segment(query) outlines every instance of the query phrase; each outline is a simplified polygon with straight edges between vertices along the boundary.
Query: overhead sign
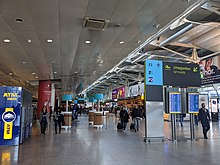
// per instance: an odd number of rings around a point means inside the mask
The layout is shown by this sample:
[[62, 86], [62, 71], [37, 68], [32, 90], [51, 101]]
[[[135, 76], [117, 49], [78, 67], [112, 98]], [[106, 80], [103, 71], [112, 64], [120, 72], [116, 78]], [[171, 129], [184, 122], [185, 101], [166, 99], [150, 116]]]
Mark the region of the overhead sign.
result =
[[172, 86], [189, 87], [200, 87], [201, 85], [200, 72], [199, 65], [195, 64], [176, 63], [168, 62], [164, 62], [163, 65], [163, 84], [166, 85]]
[[146, 81], [145, 79], [146, 85], [163, 85], [163, 63], [162, 61], [154, 60], [146, 60], [146, 68], [145, 72], [146, 76], [145, 75]]
[[202, 61], [201, 60], [199, 64], [200, 68], [201, 82], [202, 86], [203, 85], [211, 84], [220, 83], [220, 56], [216, 56], [217, 57], [210, 58]]
[[188, 113], [199, 113], [199, 94], [197, 93], [188, 93]]

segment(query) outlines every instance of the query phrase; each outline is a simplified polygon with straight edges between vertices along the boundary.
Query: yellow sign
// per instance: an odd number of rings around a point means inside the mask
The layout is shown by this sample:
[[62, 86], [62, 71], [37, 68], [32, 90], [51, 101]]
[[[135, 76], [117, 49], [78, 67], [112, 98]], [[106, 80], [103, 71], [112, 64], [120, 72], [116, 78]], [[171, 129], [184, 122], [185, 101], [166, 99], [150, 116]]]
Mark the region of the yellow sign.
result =
[[3, 96], [4, 97], [8, 98], [6, 99], [9, 100], [17, 100], [18, 94], [16, 93], [4, 93]]
[[[4, 139], [12, 139], [12, 133], [13, 121], [11, 122], [5, 122], [4, 125]], [[5, 112], [13, 112], [13, 108], [7, 108], [6, 107]], [[5, 115], [3, 117], [7, 118], [7, 116], [6, 115], [8, 114]], [[10, 117], [9, 115], [8, 117]]]

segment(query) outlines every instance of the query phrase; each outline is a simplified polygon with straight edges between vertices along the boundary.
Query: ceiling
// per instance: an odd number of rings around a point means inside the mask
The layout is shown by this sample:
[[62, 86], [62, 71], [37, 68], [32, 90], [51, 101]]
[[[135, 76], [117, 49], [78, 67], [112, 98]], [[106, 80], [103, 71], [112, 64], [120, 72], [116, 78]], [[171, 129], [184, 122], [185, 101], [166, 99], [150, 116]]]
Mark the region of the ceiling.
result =
[[[199, 32], [197, 36], [192, 36], [196, 30], [195, 28], [203, 25], [187, 22], [182, 23], [180, 18], [187, 16], [187, 20], [203, 23], [215, 22], [219, 22], [219, 12], [220, 3], [217, 1], [209, 1], [208, 6], [203, 6], [209, 0], [109, 0], [16, 0], [0, 0], [0, 56], [2, 60], [0, 62], [0, 81], [1, 85], [20, 85], [25, 87], [37, 94], [37, 80], [55, 80], [60, 81], [60, 84], [56, 84], [56, 88], [61, 92], [77, 93], [89, 87], [89, 92], [99, 91], [103, 92], [110, 88], [122, 85], [125, 83], [131, 84], [143, 79], [143, 60], [148, 58], [186, 62], [185, 57], [170, 51], [170, 49], [175, 51], [190, 57], [192, 53], [192, 47], [196, 48], [199, 57], [203, 57], [220, 50], [218, 49], [209, 49], [213, 45], [196, 44], [201, 37]], [[102, 30], [95, 30], [84, 27], [85, 17], [96, 20], [92, 22], [95, 26], [99, 22], [105, 22], [106, 24]], [[161, 45], [160, 44], [191, 24], [193, 25], [189, 29]], [[218, 31], [219, 24], [214, 27], [206, 26], [201, 33], [212, 33], [211, 30]], [[23, 21], [15, 21], [20, 17]], [[8, 38], [11, 42], [3, 42]], [[170, 29], [171, 25], [176, 27]], [[53, 42], [48, 42], [49, 38]], [[216, 9], [211, 12], [210, 9]], [[184, 39], [187, 35], [188, 39]], [[86, 41], [90, 41], [89, 45]]]

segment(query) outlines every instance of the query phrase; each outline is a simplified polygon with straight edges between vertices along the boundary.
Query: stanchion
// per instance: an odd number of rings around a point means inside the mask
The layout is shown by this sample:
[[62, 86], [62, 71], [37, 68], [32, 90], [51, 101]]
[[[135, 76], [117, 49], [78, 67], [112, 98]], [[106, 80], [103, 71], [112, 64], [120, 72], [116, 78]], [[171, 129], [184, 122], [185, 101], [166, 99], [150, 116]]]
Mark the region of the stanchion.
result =
[[176, 130], [176, 114], [171, 114], [171, 122], [172, 136], [172, 141], [177, 141]]
[[194, 123], [194, 114], [190, 114], [190, 140], [195, 140], [195, 136]]

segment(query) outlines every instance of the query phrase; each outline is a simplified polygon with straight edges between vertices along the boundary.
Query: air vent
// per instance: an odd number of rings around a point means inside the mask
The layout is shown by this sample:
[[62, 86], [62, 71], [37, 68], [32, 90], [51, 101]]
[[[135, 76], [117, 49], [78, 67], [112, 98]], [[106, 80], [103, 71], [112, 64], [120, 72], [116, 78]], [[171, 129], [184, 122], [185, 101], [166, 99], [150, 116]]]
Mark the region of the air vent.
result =
[[94, 30], [104, 30], [109, 22], [109, 20], [97, 19], [93, 18], [85, 17], [83, 24], [83, 27]]

